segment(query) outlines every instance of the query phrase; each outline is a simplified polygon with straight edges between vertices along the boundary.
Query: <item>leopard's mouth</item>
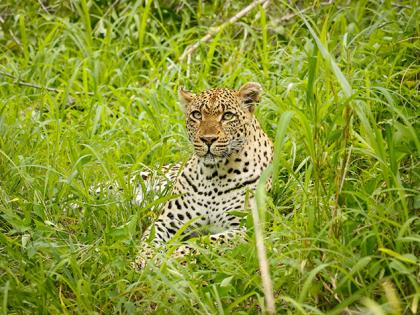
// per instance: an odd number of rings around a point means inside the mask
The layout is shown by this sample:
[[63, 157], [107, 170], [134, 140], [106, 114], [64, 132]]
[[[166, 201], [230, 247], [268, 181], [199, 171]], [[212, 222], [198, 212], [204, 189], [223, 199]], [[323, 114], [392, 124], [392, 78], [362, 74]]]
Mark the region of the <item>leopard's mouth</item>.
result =
[[228, 156], [229, 154], [229, 149], [226, 147], [220, 148], [222, 147], [216, 148], [218, 147], [209, 147], [205, 155], [208, 155], [214, 157], [223, 158]]
[[231, 152], [230, 147], [225, 145], [222, 145], [215, 143], [214, 144], [210, 146], [206, 145], [195, 145], [195, 150], [196, 154], [208, 164], [211, 162], [216, 163], [216, 162], [229, 156]]
[[218, 152], [214, 152], [214, 151], [209, 149], [203, 156], [202, 154], [202, 159], [204, 160], [205, 164], [216, 164], [221, 161], [229, 157], [230, 156], [230, 152], [227, 150], [220, 151]]
[[212, 165], [217, 163], [217, 161], [216, 156], [209, 151], [203, 156], [202, 157], [203, 159], [205, 164], [207, 164]]

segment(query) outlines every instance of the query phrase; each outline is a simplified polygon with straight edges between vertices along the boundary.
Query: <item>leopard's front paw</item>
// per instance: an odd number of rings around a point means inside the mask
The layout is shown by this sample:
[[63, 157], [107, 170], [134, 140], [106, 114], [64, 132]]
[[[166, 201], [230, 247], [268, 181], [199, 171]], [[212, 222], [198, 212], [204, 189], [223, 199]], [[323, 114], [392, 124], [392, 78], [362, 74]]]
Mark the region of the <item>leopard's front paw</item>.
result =
[[139, 271], [143, 270], [146, 266], [148, 261], [150, 261], [154, 256], [155, 252], [154, 248], [147, 244], [145, 244], [140, 250], [134, 261], [130, 264], [132, 268], [138, 271]]
[[175, 258], [182, 258], [186, 256], [198, 255], [198, 251], [194, 248], [188, 245], [180, 245], [172, 254], [172, 256]]
[[180, 262], [182, 266], [183, 265], [185, 266], [188, 264], [194, 264], [197, 262], [196, 257], [200, 254], [198, 250], [188, 245], [181, 245], [173, 252], [171, 256]]
[[137, 256], [134, 261], [130, 263], [131, 268], [132, 268], [137, 271], [140, 271], [144, 269], [147, 263], [147, 260], [140, 256]]

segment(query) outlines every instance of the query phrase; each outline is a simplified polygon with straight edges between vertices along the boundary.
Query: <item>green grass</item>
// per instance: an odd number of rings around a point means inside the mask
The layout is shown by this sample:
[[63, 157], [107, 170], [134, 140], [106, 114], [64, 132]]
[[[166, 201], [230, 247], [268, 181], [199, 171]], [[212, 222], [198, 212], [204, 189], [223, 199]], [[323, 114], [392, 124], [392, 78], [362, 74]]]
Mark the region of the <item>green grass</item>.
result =
[[[317, 1], [271, 1], [266, 8], [257, 8], [233, 25], [229, 25], [210, 42], [202, 45], [192, 54], [191, 63], [177, 61], [186, 47], [241, 10], [250, 1], [25, 1], [7, 1], [0, 3], [0, 309], [5, 314], [40, 313], [81, 313], [254, 314], [264, 312], [264, 294], [260, 276], [251, 215], [246, 218], [249, 241], [230, 248], [200, 246], [202, 254], [186, 266], [162, 252], [163, 266], [149, 265], [143, 273], [136, 273], [128, 266], [135, 256], [143, 229], [155, 218], [164, 196], [153, 204], [153, 193], [140, 208], [132, 205], [130, 188], [119, 197], [103, 196], [98, 201], [88, 193], [90, 185], [114, 179], [128, 189], [125, 177], [146, 165], [155, 169], [172, 162], [187, 160], [192, 150], [185, 134], [182, 110], [177, 102], [177, 87], [182, 85], [196, 92], [215, 85], [236, 88], [248, 81], [259, 81], [266, 91], [256, 114], [270, 137], [276, 140], [276, 156], [273, 168], [273, 192], [259, 191], [264, 211], [264, 236], [278, 314], [347, 314], [358, 311], [364, 314], [414, 314], [419, 311], [420, 288], [419, 151], [419, 11], [414, 1], [336, 1], [333, 5]], [[59, 93], [22, 85], [19, 81], [57, 89]], [[75, 201], [83, 204], [83, 210], [70, 209], [66, 204]], [[297, 15], [297, 8], [309, 8]]]

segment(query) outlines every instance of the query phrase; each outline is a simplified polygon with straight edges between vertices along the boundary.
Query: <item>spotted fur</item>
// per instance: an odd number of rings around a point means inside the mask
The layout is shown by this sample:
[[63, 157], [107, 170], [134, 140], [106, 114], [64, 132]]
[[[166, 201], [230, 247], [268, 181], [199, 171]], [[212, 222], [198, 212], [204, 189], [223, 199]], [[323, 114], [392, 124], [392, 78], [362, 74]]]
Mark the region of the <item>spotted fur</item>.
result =
[[[150, 238], [155, 244], [161, 244], [170, 240], [180, 228], [188, 225], [183, 234], [188, 237], [202, 233], [203, 228], [211, 234], [210, 238], [214, 241], [228, 239], [244, 232], [240, 225], [240, 218], [231, 212], [241, 211], [254, 205], [254, 197], [249, 192], [255, 190], [259, 178], [272, 159], [273, 150], [271, 141], [261, 128], [254, 115], [255, 106], [259, 101], [262, 89], [258, 83], [247, 83], [237, 91], [225, 88], [210, 89], [197, 95], [182, 89], [179, 90], [180, 99], [185, 109], [187, 130], [189, 138], [194, 147], [194, 153], [177, 177], [173, 187], [173, 194], [178, 197], [167, 202], [161, 215], [145, 233], [142, 240], [145, 245]], [[143, 268], [150, 255], [149, 250], [151, 246], [144, 246], [136, 260], [137, 268]], [[245, 204], [245, 200], [249, 200], [249, 205]]]

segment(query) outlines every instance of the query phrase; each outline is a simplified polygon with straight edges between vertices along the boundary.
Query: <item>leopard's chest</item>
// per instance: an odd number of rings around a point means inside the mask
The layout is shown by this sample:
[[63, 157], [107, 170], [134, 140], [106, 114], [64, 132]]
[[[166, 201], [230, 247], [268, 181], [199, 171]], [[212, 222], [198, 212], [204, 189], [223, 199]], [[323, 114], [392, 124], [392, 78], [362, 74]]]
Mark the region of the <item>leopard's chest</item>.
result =
[[250, 167], [248, 162], [248, 167], [245, 173], [242, 168], [226, 167], [222, 169], [214, 168], [205, 171], [195, 168], [193, 172], [188, 166], [178, 179], [177, 186], [175, 193], [180, 195], [187, 209], [191, 211], [194, 216], [205, 216], [207, 225], [214, 222], [225, 213], [234, 210], [239, 211], [245, 208], [245, 201], [252, 195], [251, 192], [255, 187], [260, 175], [259, 169]]
[[233, 186], [233, 183], [223, 183], [223, 181], [207, 181], [209, 182], [197, 183], [200, 188], [196, 191], [189, 192], [189, 198], [188, 208], [193, 211], [193, 215], [201, 217], [200, 222], [199, 223], [203, 225], [219, 225], [220, 221], [225, 219], [227, 214], [231, 211], [241, 211], [245, 208], [245, 201], [247, 197], [247, 186]]

